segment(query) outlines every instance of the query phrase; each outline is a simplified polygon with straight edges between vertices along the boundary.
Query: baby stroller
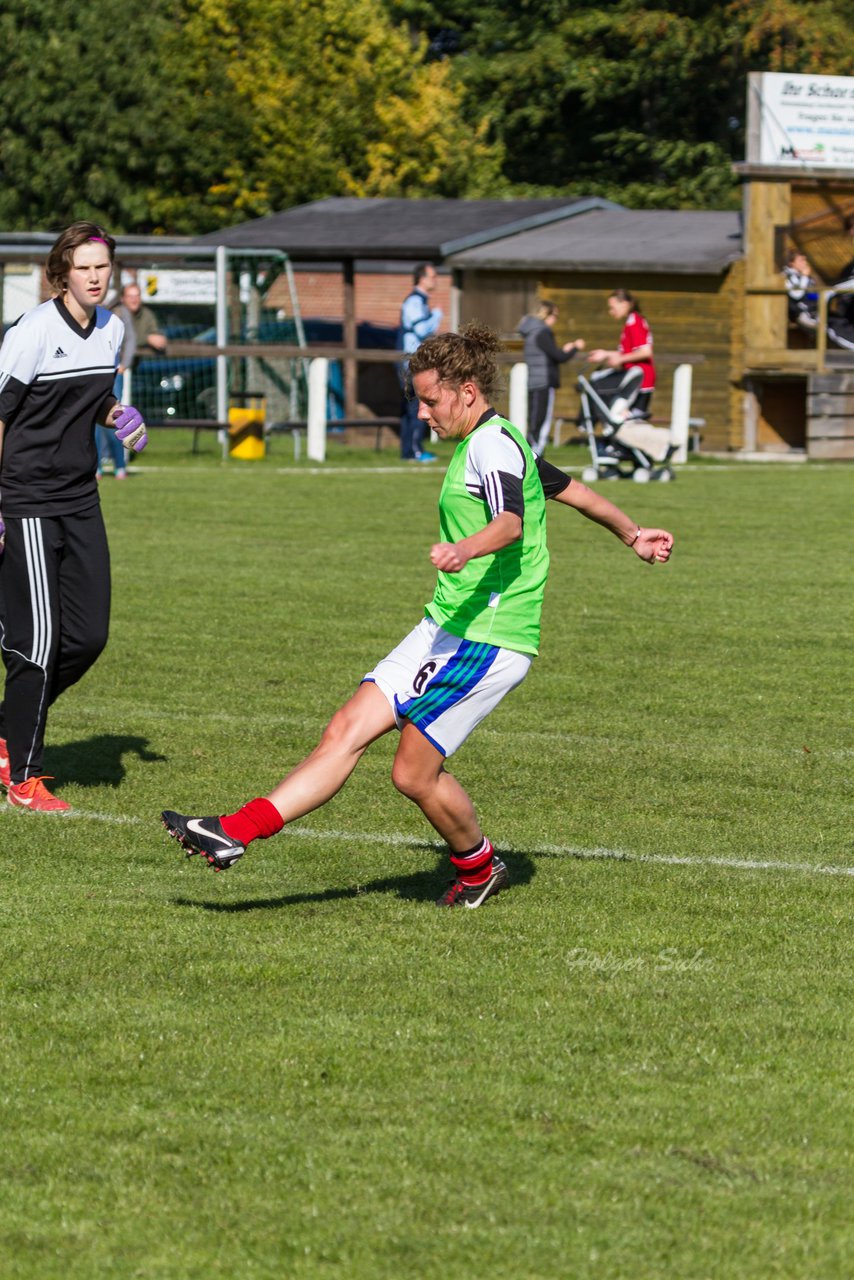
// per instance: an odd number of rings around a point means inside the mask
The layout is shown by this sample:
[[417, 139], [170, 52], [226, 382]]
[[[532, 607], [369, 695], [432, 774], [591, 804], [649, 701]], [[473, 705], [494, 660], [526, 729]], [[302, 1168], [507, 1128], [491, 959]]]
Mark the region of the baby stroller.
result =
[[[673, 479], [673, 472], [668, 463], [679, 446], [669, 443], [664, 459], [657, 463], [644, 450], [628, 444], [619, 438], [620, 429], [627, 421], [644, 419], [647, 414], [634, 414], [625, 398], [616, 398], [609, 402], [583, 374], [577, 380], [580, 402], [579, 427], [587, 439], [591, 452], [592, 464], [584, 469], [581, 476], [583, 483], [592, 483], [600, 479], [631, 479], [638, 483], [653, 481], [668, 482]], [[601, 424], [601, 435], [597, 435], [596, 428], [597, 422]]]

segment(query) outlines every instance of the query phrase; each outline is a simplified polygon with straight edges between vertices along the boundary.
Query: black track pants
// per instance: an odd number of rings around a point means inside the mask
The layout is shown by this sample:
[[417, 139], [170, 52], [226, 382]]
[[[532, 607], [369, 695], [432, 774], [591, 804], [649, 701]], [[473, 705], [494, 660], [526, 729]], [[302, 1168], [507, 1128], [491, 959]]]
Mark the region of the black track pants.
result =
[[546, 387], [540, 388], [528, 389], [528, 416], [527, 439], [532, 448], [541, 455], [546, 447], [551, 427], [551, 419], [555, 393], [553, 388]]
[[63, 517], [6, 517], [6, 547], [0, 562], [0, 641], [6, 672], [5, 695], [0, 711], [0, 736], [7, 739], [13, 783], [41, 774], [47, 708], [66, 689], [79, 680], [101, 653], [107, 641], [110, 605], [110, 571], [108, 543], [99, 506], [82, 513]]

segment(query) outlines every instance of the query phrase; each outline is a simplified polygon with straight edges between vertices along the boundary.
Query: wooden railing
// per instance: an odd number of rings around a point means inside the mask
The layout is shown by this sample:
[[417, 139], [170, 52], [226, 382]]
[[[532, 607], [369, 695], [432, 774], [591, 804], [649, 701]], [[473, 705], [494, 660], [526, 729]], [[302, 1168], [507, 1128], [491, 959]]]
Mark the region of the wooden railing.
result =
[[[825, 373], [828, 369], [828, 345], [827, 332], [828, 304], [831, 297], [854, 292], [854, 282], [832, 286], [819, 286], [816, 290], [818, 297], [817, 323], [815, 331], [815, 348], [763, 347], [751, 347], [745, 342], [745, 364], [750, 368], [765, 367], [784, 368], [793, 372], [802, 369], [807, 372]], [[772, 286], [748, 286], [744, 293], [749, 297], [780, 297], [782, 305], [787, 305], [788, 296], [783, 285]]]

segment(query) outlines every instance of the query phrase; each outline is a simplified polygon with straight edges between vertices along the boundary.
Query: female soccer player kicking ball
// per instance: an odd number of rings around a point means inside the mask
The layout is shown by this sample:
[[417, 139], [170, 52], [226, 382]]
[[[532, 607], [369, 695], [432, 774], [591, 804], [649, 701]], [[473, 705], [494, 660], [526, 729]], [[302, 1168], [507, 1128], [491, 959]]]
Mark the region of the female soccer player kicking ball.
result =
[[490, 330], [472, 324], [459, 333], [429, 337], [410, 358], [410, 377], [422, 420], [441, 438], [458, 442], [446, 474], [439, 502], [441, 541], [433, 546], [430, 557], [439, 574], [424, 620], [364, 678], [357, 692], [333, 717], [316, 748], [265, 798], [256, 798], [231, 815], [196, 818], [165, 810], [162, 822], [190, 855], [200, 854], [218, 871], [232, 866], [255, 838], [266, 838], [326, 802], [342, 788], [370, 743], [397, 727], [401, 732], [391, 775], [396, 788], [415, 802], [448, 845], [455, 878], [435, 905], [477, 908], [508, 884], [508, 870], [482, 832], [470, 797], [445, 767], [446, 760], [511, 689], [523, 681], [538, 650], [541, 608], [548, 567], [545, 533], [545, 491], [613, 530], [645, 560], [668, 560], [673, 537], [663, 530], [640, 530], [612, 504], [534, 456], [520, 431], [489, 406], [498, 378], [499, 340]]

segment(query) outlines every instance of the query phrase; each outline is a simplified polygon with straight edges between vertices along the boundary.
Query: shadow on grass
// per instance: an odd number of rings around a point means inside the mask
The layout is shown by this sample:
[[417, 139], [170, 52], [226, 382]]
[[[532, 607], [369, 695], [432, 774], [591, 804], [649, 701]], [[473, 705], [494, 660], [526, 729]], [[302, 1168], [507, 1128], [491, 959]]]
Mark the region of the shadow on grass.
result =
[[[248, 899], [232, 902], [179, 898], [172, 899], [173, 905], [229, 914], [258, 910], [275, 910], [298, 905], [356, 898], [373, 893], [393, 893], [406, 900], [433, 902], [439, 895], [450, 878], [448, 860], [442, 855], [433, 870], [422, 870], [407, 875], [381, 878], [340, 888], [333, 888], [272, 898]], [[510, 891], [528, 883], [536, 873], [534, 858], [538, 855], [515, 851], [509, 856], [501, 855], [507, 864], [510, 877]]]
[[129, 753], [135, 754], [143, 763], [164, 763], [167, 758], [150, 750], [147, 738], [124, 735], [102, 734], [92, 738], [45, 748], [45, 770], [64, 784], [72, 783], [85, 787], [111, 786], [116, 788], [125, 780], [126, 772], [122, 758]]

